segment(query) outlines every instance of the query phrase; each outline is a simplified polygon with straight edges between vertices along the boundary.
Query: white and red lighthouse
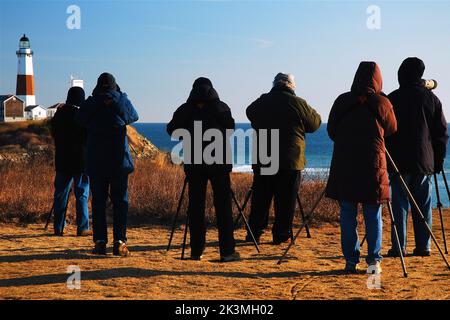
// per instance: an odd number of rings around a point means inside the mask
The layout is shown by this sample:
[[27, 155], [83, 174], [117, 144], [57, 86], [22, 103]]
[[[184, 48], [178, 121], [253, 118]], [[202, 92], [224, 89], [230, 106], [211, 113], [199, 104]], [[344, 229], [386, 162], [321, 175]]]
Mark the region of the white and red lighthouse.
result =
[[34, 105], [36, 104], [35, 93], [34, 77], [32, 55], [33, 57], [33, 52], [30, 47], [30, 42], [28, 38], [24, 35], [20, 38], [19, 45], [19, 49], [16, 53], [18, 58], [18, 68], [17, 79], [16, 94], [20, 99], [24, 101], [26, 106]]

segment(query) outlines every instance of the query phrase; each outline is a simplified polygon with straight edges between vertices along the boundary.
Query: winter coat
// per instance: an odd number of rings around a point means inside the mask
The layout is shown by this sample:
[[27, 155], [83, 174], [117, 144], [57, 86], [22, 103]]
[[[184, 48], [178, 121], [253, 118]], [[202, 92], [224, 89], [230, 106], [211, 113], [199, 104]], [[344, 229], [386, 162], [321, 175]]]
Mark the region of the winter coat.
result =
[[400, 88], [391, 93], [388, 97], [393, 105], [395, 114], [398, 122], [398, 132], [386, 139], [387, 147], [391, 154], [401, 173], [418, 174], [431, 174], [442, 169], [442, 167], [446, 154], [446, 148], [448, 139], [447, 122], [444, 116], [441, 102], [431, 90], [425, 88], [420, 82], [425, 69], [423, 62], [416, 58], [408, 58], [401, 66], [398, 73]]
[[125, 93], [118, 91], [109, 91], [105, 92], [99, 92], [88, 98], [81, 106], [76, 120], [87, 129], [86, 171], [89, 176], [93, 176], [110, 177], [116, 175], [122, 175], [131, 173], [134, 169], [133, 162], [130, 152], [128, 143], [126, 126], [138, 120], [138, 114]]
[[[305, 134], [314, 132], [321, 126], [321, 117], [306, 101], [295, 95], [295, 91], [283, 86], [276, 86], [268, 93], [264, 94], [250, 105], [246, 111], [247, 116], [251, 123], [252, 127], [256, 132], [259, 138], [258, 129], [279, 129], [279, 170], [303, 170], [306, 164], [305, 153], [306, 144], [305, 141]], [[253, 167], [257, 171], [262, 165], [258, 159]], [[269, 142], [269, 150], [272, 149]]]
[[388, 179], [384, 137], [391, 135], [396, 131], [397, 125], [392, 105], [382, 93], [382, 79], [380, 70], [375, 62], [362, 62], [357, 70], [351, 91], [340, 95], [335, 101], [330, 114], [327, 127], [329, 136], [334, 142], [333, 156], [326, 191], [327, 196], [336, 200], [360, 203], [382, 203], [390, 198], [389, 183]]
[[[191, 139], [191, 159], [190, 163], [185, 159], [184, 168], [187, 173], [198, 171], [204, 171], [208, 172], [215, 171], [225, 171], [229, 172], [232, 168], [231, 157], [227, 160], [226, 154], [231, 155], [231, 149], [230, 145], [225, 143], [227, 137], [226, 132], [227, 128], [231, 134], [235, 127], [235, 122], [232, 116], [230, 108], [224, 102], [220, 101], [218, 94], [212, 86], [208, 85], [198, 85], [194, 84], [194, 86], [187, 101], [176, 110], [171, 121], [167, 124], [167, 133], [172, 136], [173, 132], [178, 129], [185, 129], [190, 133]], [[223, 156], [218, 163], [206, 163], [203, 157], [203, 153], [206, 147], [212, 143], [208, 141], [202, 142], [202, 155], [200, 163], [194, 163], [195, 158], [194, 141], [197, 139], [202, 139], [204, 132], [209, 129], [218, 129], [222, 133], [223, 147]], [[202, 128], [201, 137], [194, 133], [194, 121], [201, 121]], [[186, 141], [183, 141], [183, 153], [186, 158], [187, 148]], [[203, 104], [202, 108], [197, 107], [198, 104]], [[215, 152], [211, 153], [214, 157]]]
[[76, 116], [78, 111], [78, 107], [69, 104], [65, 104], [58, 108], [54, 116], [51, 120], [51, 132], [54, 139], [55, 149], [55, 170], [69, 175], [79, 174], [85, 171], [85, 158], [86, 130], [75, 121]]

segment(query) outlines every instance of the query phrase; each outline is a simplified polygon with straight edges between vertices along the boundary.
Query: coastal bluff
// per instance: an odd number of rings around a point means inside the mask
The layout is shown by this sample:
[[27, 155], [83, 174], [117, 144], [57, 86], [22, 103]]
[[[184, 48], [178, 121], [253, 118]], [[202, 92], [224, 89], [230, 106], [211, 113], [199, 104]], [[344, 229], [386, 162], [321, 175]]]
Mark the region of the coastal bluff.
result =
[[[54, 155], [54, 145], [50, 130], [50, 120], [44, 120], [24, 121], [18, 122], [0, 123], [0, 162], [25, 162], [37, 157], [43, 157], [51, 161]], [[146, 138], [137, 132], [133, 126], [127, 126], [127, 132], [130, 149], [133, 156], [138, 159], [144, 158], [153, 159], [157, 158], [162, 152]]]

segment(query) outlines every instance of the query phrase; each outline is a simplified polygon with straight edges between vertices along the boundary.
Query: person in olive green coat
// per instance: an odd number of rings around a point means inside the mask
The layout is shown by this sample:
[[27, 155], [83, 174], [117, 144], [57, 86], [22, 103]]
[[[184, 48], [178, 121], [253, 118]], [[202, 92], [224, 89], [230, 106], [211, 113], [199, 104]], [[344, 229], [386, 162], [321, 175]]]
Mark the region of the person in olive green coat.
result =
[[[301, 172], [306, 165], [305, 152], [305, 133], [313, 133], [321, 126], [321, 117], [305, 100], [297, 96], [294, 91], [295, 87], [294, 75], [279, 73], [275, 77], [271, 91], [263, 95], [251, 104], [246, 110], [247, 116], [251, 123], [252, 128], [256, 131], [258, 138], [262, 137], [260, 129], [267, 129], [269, 138], [274, 129], [278, 131], [279, 137], [277, 154], [272, 154], [271, 157], [278, 157], [279, 168], [275, 174], [267, 175], [263, 169], [268, 166], [262, 162], [258, 152], [258, 158], [253, 160], [253, 169], [254, 173], [253, 190], [249, 223], [254, 236], [259, 239], [268, 224], [269, 211], [272, 199], [274, 197], [275, 221], [272, 229], [273, 243], [277, 245], [289, 240], [292, 234], [292, 225], [296, 203], [296, 199], [301, 179]], [[277, 151], [273, 143], [268, 142], [268, 150]], [[257, 147], [260, 148], [265, 139], [259, 139]], [[251, 240], [251, 236], [247, 234], [247, 241]]]

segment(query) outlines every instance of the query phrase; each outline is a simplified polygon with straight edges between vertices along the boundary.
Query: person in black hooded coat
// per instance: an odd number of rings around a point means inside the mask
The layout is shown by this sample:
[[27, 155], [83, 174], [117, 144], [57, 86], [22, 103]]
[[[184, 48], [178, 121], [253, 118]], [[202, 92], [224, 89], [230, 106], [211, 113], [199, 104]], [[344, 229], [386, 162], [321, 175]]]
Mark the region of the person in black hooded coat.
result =
[[[398, 124], [398, 131], [386, 140], [388, 150], [413, 194], [430, 227], [432, 223], [432, 204], [431, 199], [432, 189], [431, 174], [442, 172], [446, 151], [446, 147], [448, 139], [447, 122], [444, 116], [441, 103], [437, 96], [430, 90], [424, 87], [422, 79], [425, 69], [424, 62], [417, 58], [407, 58], [401, 65], [398, 72], [398, 77], [400, 88], [391, 93], [388, 97], [393, 105]], [[407, 215], [410, 204], [407, 195], [403, 189], [398, 176], [391, 174], [392, 201], [394, 214], [402, 248], [406, 253], [407, 221]], [[412, 214], [415, 236], [415, 246], [414, 255], [425, 256], [430, 254], [431, 239], [424, 224], [412, 206]], [[396, 248], [394, 234], [392, 234], [392, 248]], [[397, 250], [391, 249], [389, 255], [398, 255]]]
[[[179, 129], [183, 129], [189, 133], [191, 143], [189, 147], [186, 137], [183, 141], [184, 161], [184, 168], [189, 187], [189, 204], [188, 209], [191, 246], [191, 259], [200, 260], [204, 251], [206, 235], [205, 210], [206, 193], [208, 180], [210, 180], [214, 195], [214, 203], [219, 234], [219, 241], [221, 261], [226, 262], [240, 259], [239, 255], [235, 250], [235, 241], [233, 233], [233, 222], [232, 218], [230, 173], [232, 168], [231, 162], [226, 160], [231, 151], [228, 142], [223, 144], [223, 158], [211, 163], [205, 160], [203, 156], [204, 150], [213, 142], [204, 142], [202, 138], [207, 129], [217, 129], [221, 132], [223, 142], [227, 140], [227, 130], [234, 130], [235, 124], [230, 109], [224, 102], [220, 101], [219, 97], [210, 80], [202, 77], [195, 80], [187, 102], [180, 106], [175, 112], [172, 119], [167, 126], [167, 133], [172, 136]], [[196, 151], [194, 140], [202, 140], [202, 147]], [[201, 123], [202, 130], [198, 132], [193, 128]], [[189, 150], [192, 157], [189, 157]]]
[[55, 170], [56, 172], [54, 184], [55, 188], [54, 199], [54, 231], [55, 235], [62, 236], [65, 222], [69, 193], [73, 182], [76, 201], [77, 236], [87, 236], [91, 234], [89, 227], [89, 213], [88, 209], [89, 187], [89, 178], [85, 173], [85, 164], [84, 157], [86, 137], [85, 129], [75, 122], [75, 118], [78, 112], [80, 105], [85, 101], [85, 93], [83, 89], [79, 87], [71, 87], [68, 92], [66, 103], [57, 109], [57, 111], [51, 121], [51, 132], [54, 139], [55, 149]]

